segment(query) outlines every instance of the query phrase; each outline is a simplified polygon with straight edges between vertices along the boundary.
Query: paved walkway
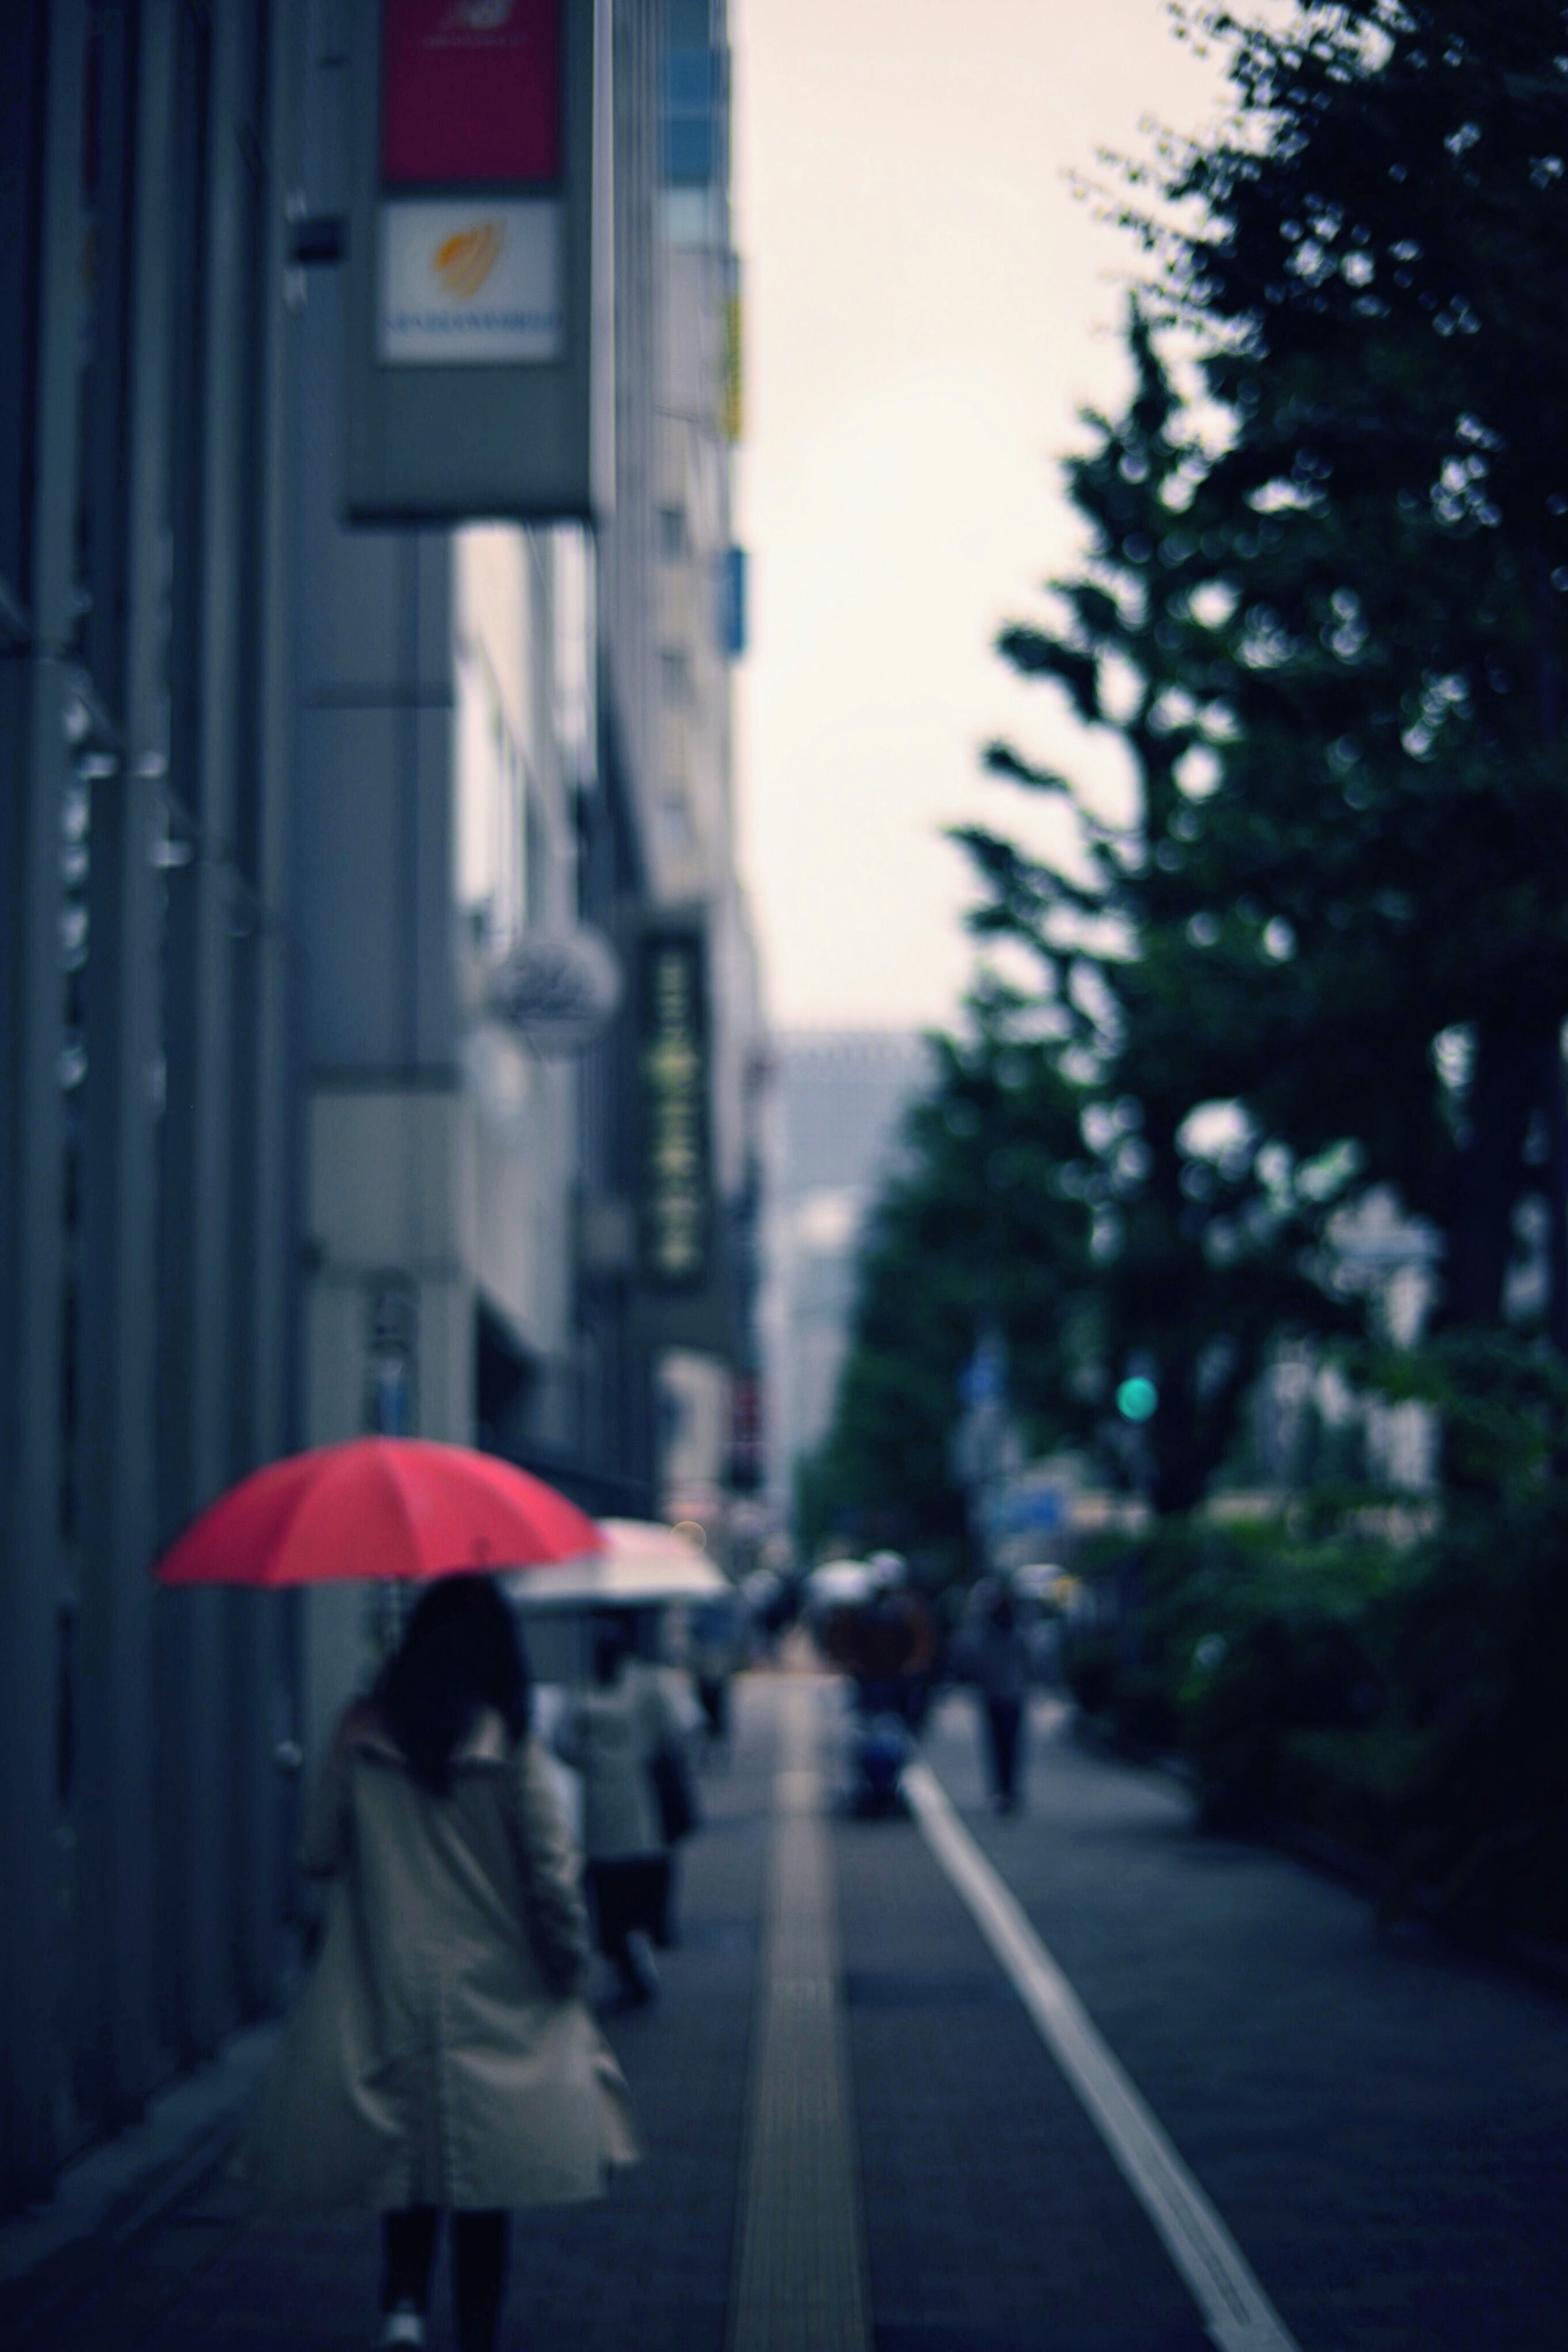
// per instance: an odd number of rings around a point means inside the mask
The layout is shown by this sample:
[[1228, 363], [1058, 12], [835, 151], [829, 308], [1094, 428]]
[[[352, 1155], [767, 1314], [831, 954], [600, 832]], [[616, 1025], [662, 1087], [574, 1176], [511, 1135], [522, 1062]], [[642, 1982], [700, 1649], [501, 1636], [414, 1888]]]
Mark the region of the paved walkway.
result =
[[1061, 1727], [1037, 1748], [1026, 1818], [997, 1821], [981, 1810], [978, 1758], [967, 1709], [955, 1699], [935, 1726], [931, 1759], [1124, 2064], [1181, 2151], [1307, 2352], [1560, 2352], [1568, 2334], [1568, 2009], [1528, 1980], [1465, 1956], [1421, 1928], [1378, 1937], [1362, 1898], [1281, 1856], [1192, 1832], [1186, 1799], [1160, 1777], [1085, 1753]]
[[[754, 1677], [740, 1689], [733, 1756], [706, 1780], [707, 1824], [684, 1864], [684, 1934], [657, 2010], [606, 2016], [644, 2118], [649, 2159], [601, 2206], [525, 2218], [519, 2226], [506, 2352], [737, 2352], [762, 2344], [850, 2352], [1199, 2352], [1210, 2341], [1187, 2286], [915, 1822], [853, 1822], [824, 1808], [838, 1769], [841, 1704], [830, 1684]], [[977, 1844], [1015, 1895], [1304, 2352], [1561, 2352], [1568, 2307], [1568, 2011], [1535, 1988], [1416, 1934], [1377, 1938], [1360, 1900], [1277, 1856], [1193, 1834], [1180, 1794], [1156, 1777], [1081, 1751], [1051, 1708], [1037, 1714], [1025, 1814], [998, 1822], [983, 1810], [972, 1709], [960, 1696], [938, 1710], [925, 1751]], [[373, 2337], [374, 2227], [252, 2225], [235, 2189], [220, 2181], [153, 2231], [93, 2303], [49, 2336], [50, 2352], [364, 2352]]]
[[[683, 1946], [665, 1963], [664, 1993], [655, 2010], [607, 2011], [604, 2022], [632, 2083], [647, 2140], [646, 2162], [619, 2180], [603, 2204], [524, 2216], [517, 2228], [505, 2352], [561, 2345], [590, 2352], [723, 2352], [747, 2085], [747, 2057], [768, 1845], [777, 1710], [772, 1685], [743, 1694], [730, 1763], [704, 1780], [706, 1827], [682, 1864]], [[374, 2224], [246, 2224], [242, 2194], [221, 2181], [158, 2231], [110, 2289], [49, 2347], [57, 2352], [366, 2352], [371, 2343], [377, 2253]], [[444, 2306], [434, 2345], [448, 2344]]]

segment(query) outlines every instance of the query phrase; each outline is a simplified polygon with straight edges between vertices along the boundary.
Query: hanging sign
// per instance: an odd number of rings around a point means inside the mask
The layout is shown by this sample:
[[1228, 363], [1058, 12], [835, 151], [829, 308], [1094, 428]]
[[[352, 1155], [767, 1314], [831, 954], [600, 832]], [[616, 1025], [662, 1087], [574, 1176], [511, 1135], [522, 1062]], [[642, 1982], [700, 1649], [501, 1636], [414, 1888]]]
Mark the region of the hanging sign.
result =
[[351, 522], [455, 522], [477, 517], [594, 520], [607, 511], [613, 469], [612, 289], [609, 0], [352, 0], [353, 186], [350, 223], [344, 501]]
[[707, 1281], [714, 1213], [708, 1105], [710, 1073], [705, 941], [695, 926], [655, 924], [643, 932], [638, 949], [637, 1039], [642, 1174], [640, 1271], [645, 1286], [657, 1290], [698, 1290]]
[[488, 992], [487, 1009], [545, 1055], [577, 1054], [587, 1049], [603, 1034], [621, 1003], [622, 970], [612, 948], [600, 933], [587, 926], [528, 936], [499, 968]]
[[385, 188], [513, 184], [556, 185], [561, 175], [563, 154], [562, 0], [384, 0], [382, 85], [382, 180]]
[[562, 355], [565, 330], [561, 266], [562, 83], [561, 0], [384, 0], [382, 90], [378, 358], [389, 365], [553, 362]]
[[386, 205], [380, 220], [381, 268], [378, 356], [385, 363], [453, 365], [559, 360], [565, 337], [560, 277], [559, 206], [548, 204], [465, 204], [444, 201]]

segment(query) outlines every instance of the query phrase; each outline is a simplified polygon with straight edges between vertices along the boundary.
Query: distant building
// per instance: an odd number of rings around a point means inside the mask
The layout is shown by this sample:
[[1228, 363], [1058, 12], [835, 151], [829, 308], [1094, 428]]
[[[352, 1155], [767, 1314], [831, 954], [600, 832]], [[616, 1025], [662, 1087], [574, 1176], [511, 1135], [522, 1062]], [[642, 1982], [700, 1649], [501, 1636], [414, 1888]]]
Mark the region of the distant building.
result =
[[930, 1049], [919, 1035], [899, 1032], [781, 1032], [775, 1043], [768, 1126], [767, 1233], [768, 1279], [762, 1313], [768, 1421], [768, 1496], [777, 1525], [789, 1520], [796, 1465], [820, 1442], [830, 1423], [853, 1307], [856, 1254], [864, 1219], [894, 1160], [902, 1117], [933, 1074]]

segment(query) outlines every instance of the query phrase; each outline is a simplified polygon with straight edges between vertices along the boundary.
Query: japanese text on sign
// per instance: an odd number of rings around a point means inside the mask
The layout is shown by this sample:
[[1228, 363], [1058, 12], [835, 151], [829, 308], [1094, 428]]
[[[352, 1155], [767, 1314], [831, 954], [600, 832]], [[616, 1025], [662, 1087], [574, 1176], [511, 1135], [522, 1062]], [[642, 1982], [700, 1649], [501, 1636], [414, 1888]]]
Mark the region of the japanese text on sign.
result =
[[645, 1278], [663, 1287], [695, 1287], [706, 1278], [710, 1210], [706, 1108], [706, 1063], [700, 945], [695, 938], [664, 937], [645, 943], [641, 1072], [643, 1100], [643, 1255]]

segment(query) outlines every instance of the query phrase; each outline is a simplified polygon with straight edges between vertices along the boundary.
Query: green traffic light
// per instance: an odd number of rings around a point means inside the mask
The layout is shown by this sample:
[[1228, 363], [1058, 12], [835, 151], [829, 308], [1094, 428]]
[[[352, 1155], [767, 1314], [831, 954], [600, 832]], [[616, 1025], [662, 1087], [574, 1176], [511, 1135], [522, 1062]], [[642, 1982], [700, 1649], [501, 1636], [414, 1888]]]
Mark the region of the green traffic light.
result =
[[1124, 1418], [1133, 1423], [1141, 1423], [1152, 1418], [1157, 1407], [1158, 1394], [1155, 1382], [1145, 1377], [1134, 1376], [1122, 1382], [1116, 1392], [1117, 1410]]

